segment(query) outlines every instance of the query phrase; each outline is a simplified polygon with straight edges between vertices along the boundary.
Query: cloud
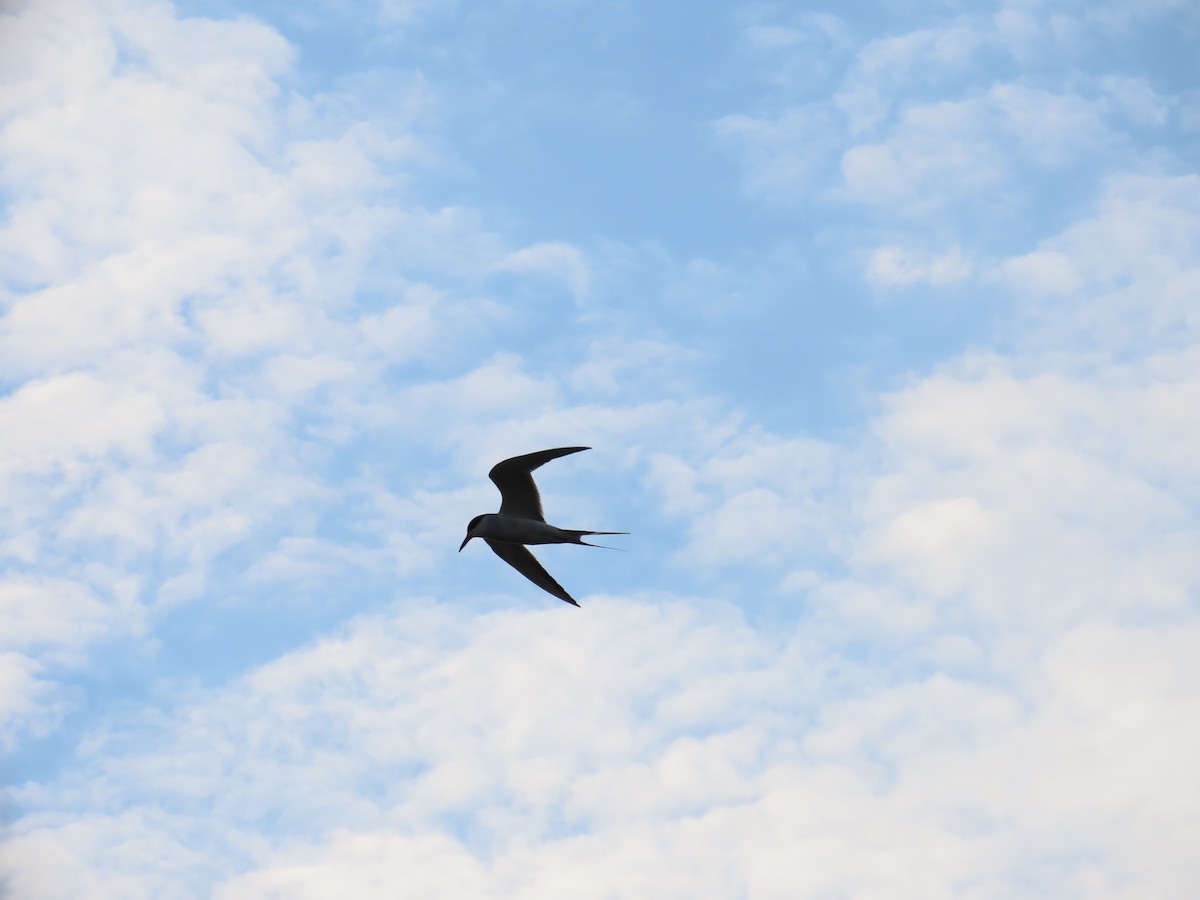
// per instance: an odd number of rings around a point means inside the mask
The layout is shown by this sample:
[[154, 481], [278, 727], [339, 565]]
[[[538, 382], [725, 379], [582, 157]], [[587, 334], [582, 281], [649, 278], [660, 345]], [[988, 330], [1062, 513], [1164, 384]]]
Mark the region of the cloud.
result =
[[[21, 569], [55, 574], [39, 583], [39, 644], [16, 648], [43, 661], [13, 670], [40, 673], [79, 663], [88, 642], [142, 629], [148, 618], [203, 595], [211, 572], [229, 564], [235, 550], [295, 545], [337, 501], [320, 477], [312, 436], [323, 428], [349, 441], [355, 425], [322, 425], [322, 414], [355, 412], [360, 424], [374, 417], [342, 402], [346, 387], [372, 384], [391, 364], [435, 353], [458, 335], [465, 298], [499, 254], [468, 211], [425, 209], [402, 198], [403, 165], [419, 165], [417, 126], [407, 119], [398, 134], [348, 118], [343, 104], [290, 96], [284, 87], [295, 52], [275, 31], [250, 19], [179, 18], [167, 3], [127, 7], [29, 4], [7, 16], [5, 26], [29, 51], [7, 61], [1, 176], [10, 199], [0, 231], [0, 257], [11, 263], [0, 324], [0, 377], [13, 387], [0, 401], [7, 443], [0, 458], [4, 550]], [[430, 272], [452, 256], [457, 280], [438, 289], [423, 288], [417, 266], [401, 274], [374, 262], [380, 247], [396, 240]], [[43, 703], [44, 689], [25, 677], [28, 694], [15, 705]], [[365, 309], [350, 300], [362, 291], [386, 298]], [[469, 304], [487, 320], [487, 301]]]
[[[638, 601], [591, 604], [588, 622], [542, 613], [501, 613], [471, 622], [441, 606], [361, 618], [343, 634], [277, 661], [175, 713], [162, 736], [168, 743], [113, 765], [94, 747], [88, 782], [104, 784], [93, 817], [19, 822], [6, 851], [14, 889], [29, 897], [104, 895], [119, 886], [160, 896], [256, 896], [275, 889], [303, 897], [328, 897], [350, 878], [368, 896], [384, 896], [402, 881], [418, 896], [441, 894], [466, 871], [477, 892], [551, 896], [576, 887], [583, 897], [640, 891], [688, 894], [744, 889], [769, 896], [835, 890], [874, 891], [896, 884], [897, 857], [920, 884], [910, 896], [1004, 891], [1031, 878], [1051, 892], [1087, 887], [1100, 896], [1117, 896], [1121, 884], [1183, 897], [1188, 881], [1186, 825], [1193, 811], [1183, 784], [1200, 740], [1178, 679], [1189, 671], [1194, 632], [1088, 625], [1055, 636], [1028, 686], [988, 684], [944, 673], [921, 675], [889, 689], [872, 688], [873, 667], [845, 656], [824, 628], [768, 640], [731, 610], [669, 601], [655, 608]], [[253, 838], [269, 820], [283, 833], [266, 846]], [[1157, 851], [1148, 835], [1179, 834], [1172, 846]], [[60, 786], [64, 799], [88, 790], [82, 781]], [[787, 863], [799, 852], [813, 861], [800, 870]], [[148, 875], [142, 862], [152, 854], [161, 863]], [[166, 816], [163, 805], [196, 813]], [[191, 817], [207, 809], [199, 834]]]
[[705, 356], [699, 351], [685, 349], [672, 342], [651, 339], [635, 340], [615, 336], [598, 339], [588, 348], [588, 355], [568, 376], [567, 381], [577, 389], [585, 388], [607, 395], [618, 395], [636, 383], [652, 382], [660, 390], [665, 392], [674, 386], [682, 390], [687, 383], [690, 371]]
[[1054, 170], [1089, 154], [1106, 153], [1114, 137], [1102, 120], [1099, 104], [1076, 96], [1034, 91], [1011, 85], [995, 85], [983, 96], [961, 101], [946, 101], [911, 106], [901, 113], [882, 141], [849, 147], [841, 157], [841, 170], [849, 197], [872, 204], [897, 204], [906, 211], [923, 214], [935, 206], [958, 205], [985, 191], [996, 191], [1029, 166]]
[[[876, 428], [889, 464], [868, 494], [862, 558], [899, 575], [892, 601], [906, 596], [923, 608], [922, 623], [959, 613], [966, 602], [986, 621], [1002, 619], [1029, 635], [1053, 633], [1090, 616], [1125, 623], [1184, 614], [1200, 574], [1187, 548], [1199, 539], [1191, 509], [1193, 466], [1179, 449], [1196, 438], [1189, 420], [1176, 416], [1196, 388], [1194, 362], [1195, 329], [1164, 286], [1189, 282], [1200, 255], [1194, 245], [1195, 213], [1182, 213], [1192, 180], [1137, 178], [1110, 185], [1091, 216], [1069, 227], [1035, 253], [1016, 257], [998, 267], [1026, 299], [1031, 327], [1018, 355], [964, 354], [952, 364], [893, 395]], [[1175, 322], [1171, 340], [1158, 337], [1166, 321]]]
[[3, 647], [22, 649], [48, 644], [63, 648], [71, 648], [86, 644], [91, 636], [102, 629], [111, 611], [83, 587], [70, 581], [29, 577], [13, 577], [0, 582], [0, 616], [6, 623]]
[[572, 245], [560, 242], [538, 243], [518, 250], [504, 257], [494, 264], [494, 270], [501, 272], [530, 273], [553, 277], [565, 283], [576, 300], [584, 298], [588, 293], [592, 279], [588, 265], [582, 253]]
[[1173, 178], [1127, 174], [1109, 179], [1099, 197], [1094, 215], [1041, 242], [1036, 250], [1000, 263], [994, 277], [1046, 300], [1059, 297], [1059, 304], [1050, 305], [1042, 321], [1060, 321], [1064, 302], [1073, 304], [1080, 291], [1097, 299], [1090, 306], [1076, 305], [1071, 330], [1084, 332], [1107, 347], [1147, 347], [1150, 342], [1163, 342], [1175, 348], [1188, 341], [1197, 319], [1188, 300], [1200, 276], [1196, 263], [1200, 241], [1200, 219], [1194, 211], [1200, 180], [1191, 174]]
[[[757, 48], [772, 87], [771, 101], [753, 112], [735, 112], [716, 119], [713, 126], [717, 141], [740, 163], [747, 191], [765, 203], [790, 205], [827, 204], [832, 197], [870, 204], [885, 219], [925, 221], [948, 213], [971, 220], [980, 215], [1005, 218], [1028, 213], [1040, 204], [1037, 184], [1068, 167], [1097, 172], [1108, 159], [1138, 159], [1130, 134], [1139, 129], [1162, 131], [1168, 103], [1147, 80], [1112, 70], [1083, 36], [1088, 26], [1066, 13], [1029, 20], [1021, 10], [1009, 7], [993, 17], [968, 11], [935, 27], [916, 28], [894, 34], [845, 40], [835, 71], [816, 81], [831, 88], [812, 98], [813, 74], [793, 70], [779, 47], [799, 47], [798, 39], [781, 40], [795, 28], [758, 22], [748, 27], [748, 46]], [[1023, 79], [996, 78], [994, 61], [1013, 53], [1020, 62]], [[1088, 60], [1084, 75], [1067, 79], [1059, 66], [1064, 54]], [[1028, 84], [1031, 72], [1043, 72], [1038, 87]], [[776, 34], [779, 39], [763, 42], [763, 34]]]
[[690, 540], [680, 555], [699, 565], [708, 566], [754, 563], [767, 567], [784, 557], [820, 557], [828, 548], [822, 533], [831, 523], [821, 501], [834, 484], [834, 449], [819, 441], [800, 439], [784, 440], [765, 434], [745, 434], [725, 443], [716, 457], [702, 452], [685, 456], [661, 454], [654, 458], [646, 480], [661, 494], [663, 509], [686, 525]]
[[29, 735], [47, 732], [63, 712], [63, 707], [55, 702], [53, 682], [41, 677], [44, 668], [28, 655], [17, 652], [0, 652], [0, 684], [2, 688], [0, 706], [0, 749], [8, 751]]
[[1036, 251], [1005, 262], [1003, 272], [1006, 280], [1026, 294], [1037, 295], [1055, 294], [1060, 295], [1072, 295], [1080, 288], [1082, 279], [1067, 255], [1053, 251]]
[[883, 287], [902, 287], [925, 281], [934, 286], [942, 286], [962, 281], [972, 274], [973, 266], [959, 248], [952, 248], [944, 253], [933, 256], [895, 246], [884, 246], [875, 250], [869, 259], [865, 275], [867, 282]]
[[818, 106], [801, 106], [771, 118], [741, 114], [732, 114], [716, 120], [713, 125], [715, 136], [721, 145], [728, 148], [742, 160], [746, 171], [747, 187], [754, 193], [765, 198], [778, 197], [789, 199], [806, 196], [819, 181], [825, 169], [834, 136], [838, 134], [837, 122], [830, 113]]

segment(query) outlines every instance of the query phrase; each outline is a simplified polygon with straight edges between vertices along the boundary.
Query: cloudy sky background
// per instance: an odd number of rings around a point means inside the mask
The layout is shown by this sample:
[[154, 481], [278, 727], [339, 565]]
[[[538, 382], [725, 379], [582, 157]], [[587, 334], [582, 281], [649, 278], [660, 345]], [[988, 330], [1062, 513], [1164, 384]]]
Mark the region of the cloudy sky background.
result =
[[[1200, 386], [1200, 8], [1186, 0], [1020, 0], [817, 5], [567, 0], [308, 2], [15, 0], [0, 15], [0, 738], [3, 895], [15, 898], [655, 897], [1192, 898], [1200, 877]], [[630, 530], [624, 553], [548, 547], [538, 555], [583, 605], [577, 610], [537, 590], [476, 543], [456, 554], [467, 520], [498, 503], [486, 470], [504, 456], [568, 443], [595, 447], [541, 470], [548, 518], [564, 526]]]

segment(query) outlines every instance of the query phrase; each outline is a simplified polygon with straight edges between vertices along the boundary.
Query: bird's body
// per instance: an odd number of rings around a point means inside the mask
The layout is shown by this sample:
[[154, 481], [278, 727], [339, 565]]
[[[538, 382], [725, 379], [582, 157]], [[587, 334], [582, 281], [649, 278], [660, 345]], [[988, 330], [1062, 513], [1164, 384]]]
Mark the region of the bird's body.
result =
[[540, 520], [496, 513], [479, 516], [474, 527], [476, 536], [501, 542], [522, 544], [583, 543], [571, 536], [574, 532], [563, 530]]
[[539, 493], [531, 473], [546, 462], [562, 456], [590, 449], [586, 447], [567, 447], [540, 451], [504, 460], [492, 468], [488, 475], [502, 492], [502, 503], [499, 513], [478, 515], [468, 524], [467, 535], [460, 546], [460, 552], [472, 538], [481, 537], [502, 558], [535, 584], [568, 603], [579, 605], [546, 571], [525, 545], [536, 544], [569, 543], [597, 547], [582, 540], [583, 536], [599, 534], [623, 534], [627, 532], [588, 531], [558, 528], [545, 522]]

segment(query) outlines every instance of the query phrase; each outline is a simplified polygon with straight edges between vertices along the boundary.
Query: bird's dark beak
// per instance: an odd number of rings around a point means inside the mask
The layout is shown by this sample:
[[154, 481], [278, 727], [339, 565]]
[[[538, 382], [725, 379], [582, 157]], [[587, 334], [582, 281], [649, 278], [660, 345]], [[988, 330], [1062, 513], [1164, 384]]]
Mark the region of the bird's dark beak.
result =
[[460, 552], [472, 538], [475, 536], [469, 533], [464, 539], [464, 540], [460, 546], [459, 551]]

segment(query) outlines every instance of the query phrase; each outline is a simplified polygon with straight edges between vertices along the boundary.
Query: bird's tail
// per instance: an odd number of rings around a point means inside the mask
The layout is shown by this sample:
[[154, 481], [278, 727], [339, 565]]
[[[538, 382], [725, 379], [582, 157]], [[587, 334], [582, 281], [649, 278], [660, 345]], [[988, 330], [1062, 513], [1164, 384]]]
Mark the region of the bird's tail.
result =
[[586, 546], [604, 549], [619, 550], [623, 548], [615, 548], [602, 545], [594, 544], [582, 540], [582, 536], [597, 535], [606, 535], [629, 534], [629, 532], [611, 531], [600, 531], [578, 530], [563, 529], [563, 531], [572, 537], [576, 543]]

